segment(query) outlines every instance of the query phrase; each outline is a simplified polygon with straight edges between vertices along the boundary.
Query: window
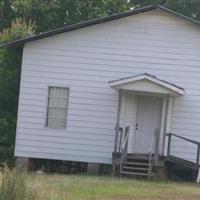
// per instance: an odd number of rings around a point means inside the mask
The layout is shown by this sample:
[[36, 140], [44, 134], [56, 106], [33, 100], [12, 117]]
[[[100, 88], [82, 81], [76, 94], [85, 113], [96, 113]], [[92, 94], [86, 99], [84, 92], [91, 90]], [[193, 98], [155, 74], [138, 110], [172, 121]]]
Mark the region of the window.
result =
[[68, 106], [69, 90], [68, 88], [60, 87], [49, 87], [48, 100], [47, 116], [46, 125], [49, 128], [61, 129], [65, 129], [66, 128], [67, 114]]

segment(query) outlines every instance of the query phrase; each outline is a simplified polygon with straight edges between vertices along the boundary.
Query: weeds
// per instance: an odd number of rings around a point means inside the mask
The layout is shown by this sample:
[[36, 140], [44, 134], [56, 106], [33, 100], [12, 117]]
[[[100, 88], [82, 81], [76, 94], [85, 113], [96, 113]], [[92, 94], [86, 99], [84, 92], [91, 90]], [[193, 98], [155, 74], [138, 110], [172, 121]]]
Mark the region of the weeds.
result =
[[10, 170], [7, 168], [5, 168], [2, 174], [2, 176], [0, 188], [0, 200], [36, 200], [36, 195], [29, 186], [27, 176], [25, 173], [19, 170], [13, 169], [15, 170]]

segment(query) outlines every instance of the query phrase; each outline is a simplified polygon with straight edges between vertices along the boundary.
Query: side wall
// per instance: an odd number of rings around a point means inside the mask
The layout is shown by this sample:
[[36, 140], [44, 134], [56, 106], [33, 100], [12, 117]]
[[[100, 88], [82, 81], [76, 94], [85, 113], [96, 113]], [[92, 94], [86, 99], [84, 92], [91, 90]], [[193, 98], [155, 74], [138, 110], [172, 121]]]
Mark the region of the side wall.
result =
[[[24, 48], [20, 94], [15, 156], [84, 161], [89, 162], [110, 163], [114, 144], [114, 130], [117, 114], [118, 93], [107, 85], [109, 81], [146, 72], [185, 88], [186, 94], [181, 97], [177, 97], [174, 103], [174, 109], [172, 120], [171, 131], [180, 135], [186, 136], [200, 141], [200, 57], [200, 29], [188, 22], [159, 10], [145, 13], [93, 26], [28, 43]], [[45, 128], [48, 86], [64, 86], [70, 88], [67, 130], [55, 130]], [[179, 142], [174, 142], [175, 153], [193, 155], [194, 148], [187, 148]]]

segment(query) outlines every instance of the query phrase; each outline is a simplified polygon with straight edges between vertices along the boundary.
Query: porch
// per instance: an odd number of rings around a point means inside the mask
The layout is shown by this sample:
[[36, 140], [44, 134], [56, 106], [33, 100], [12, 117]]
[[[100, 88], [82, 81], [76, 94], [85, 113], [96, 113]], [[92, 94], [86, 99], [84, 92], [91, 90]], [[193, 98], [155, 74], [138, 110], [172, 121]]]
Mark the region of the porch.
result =
[[121, 175], [130, 174], [150, 177], [153, 166], [161, 167], [164, 166], [165, 158], [167, 154], [167, 145], [166, 133], [170, 132], [172, 114], [174, 99], [184, 94], [184, 90], [182, 88], [159, 79], [157, 77], [147, 74], [143, 74], [135, 76], [109, 82], [111, 87], [119, 91], [118, 107], [114, 150], [113, 153], [113, 169], [119, 171]]

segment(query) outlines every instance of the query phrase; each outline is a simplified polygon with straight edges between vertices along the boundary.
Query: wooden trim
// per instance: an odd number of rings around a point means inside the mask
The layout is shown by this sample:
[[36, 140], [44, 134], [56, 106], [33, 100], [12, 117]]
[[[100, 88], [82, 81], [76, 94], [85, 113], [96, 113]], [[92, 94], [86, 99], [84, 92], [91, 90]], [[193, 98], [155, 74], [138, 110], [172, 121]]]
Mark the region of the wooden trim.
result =
[[[171, 131], [171, 127], [173, 114], [174, 102], [174, 97], [169, 96], [168, 99], [167, 106], [166, 117], [165, 132], [166, 133], [172, 132]], [[166, 149], [168, 142], [169, 137], [168, 139], [168, 137], [164, 137], [165, 141], [164, 142], [165, 149], [164, 147], [164, 155], [167, 155], [167, 147]]]
[[118, 103], [117, 117], [117, 123], [119, 126], [120, 122], [121, 113], [122, 101], [122, 94], [123, 94], [122, 90], [119, 90]]
[[121, 111], [122, 99], [122, 90], [119, 90], [118, 98], [118, 102], [117, 117], [115, 131], [115, 141], [114, 148], [114, 152], [117, 152], [118, 141], [119, 135], [118, 136], [119, 132], [120, 120]]
[[159, 148], [159, 153], [162, 155], [164, 155], [165, 141], [165, 132], [166, 120], [167, 104], [167, 99], [165, 96], [162, 101], [162, 105], [161, 118], [160, 133]]
[[135, 125], [133, 135], [134, 133], [133, 140], [134, 140], [133, 143], [133, 152], [134, 154], [136, 143], [136, 135], [137, 133], [136, 126], [138, 118], [138, 107], [139, 95], [136, 95], [136, 102], [135, 117]]
[[[109, 82], [110, 87], [112, 87], [114, 88], [121, 85], [131, 83], [129, 82], [134, 82], [142, 80], [147, 80], [153, 83], [161, 86], [177, 94], [182, 95], [184, 94], [184, 89], [168, 82], [163, 80], [161, 80], [154, 76], [147, 74], [140, 74], [138, 75], [124, 78], [112, 81]], [[170, 95], [170, 92], [169, 93]]]

